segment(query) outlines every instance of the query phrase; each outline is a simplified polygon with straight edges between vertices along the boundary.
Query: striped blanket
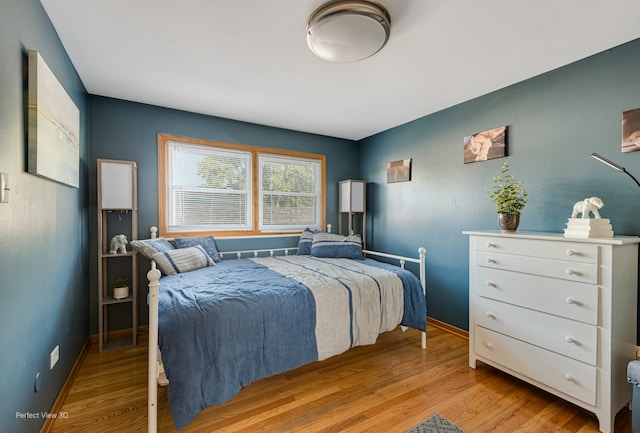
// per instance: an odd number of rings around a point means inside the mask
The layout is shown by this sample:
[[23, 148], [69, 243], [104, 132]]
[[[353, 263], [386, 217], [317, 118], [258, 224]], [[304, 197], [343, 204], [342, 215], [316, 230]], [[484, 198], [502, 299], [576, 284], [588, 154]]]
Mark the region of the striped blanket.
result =
[[165, 369], [169, 380], [169, 399], [176, 428], [181, 429], [206, 407], [222, 403], [237, 394], [241, 388], [254, 381], [341, 353], [354, 346], [374, 343], [379, 333], [391, 330], [401, 324], [424, 330], [426, 326], [426, 306], [420, 283], [410, 272], [371, 260], [329, 259], [304, 256], [284, 256], [286, 257], [225, 260], [215, 266], [161, 277], [159, 291], [159, 344]]
[[319, 361], [343, 352], [354, 346], [374, 344], [379, 333], [392, 330], [401, 323], [403, 312], [403, 290], [402, 281], [394, 273], [387, 270], [366, 265], [364, 261], [345, 259], [317, 258], [302, 256], [251, 259], [256, 262], [305, 285], [313, 294], [316, 306], [316, 325], [315, 334]]

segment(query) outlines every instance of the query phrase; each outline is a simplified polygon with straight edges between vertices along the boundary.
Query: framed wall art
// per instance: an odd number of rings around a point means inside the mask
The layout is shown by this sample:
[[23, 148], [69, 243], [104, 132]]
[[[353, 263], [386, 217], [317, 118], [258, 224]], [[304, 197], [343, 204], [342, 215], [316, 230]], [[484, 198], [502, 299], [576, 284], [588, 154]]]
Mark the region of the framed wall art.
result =
[[387, 183], [403, 182], [411, 180], [411, 159], [405, 159], [403, 160], [395, 161], [387, 163]]
[[640, 150], [640, 108], [624, 112], [622, 118], [622, 152], [631, 152]]
[[80, 117], [79, 110], [38, 52], [34, 50], [29, 50], [28, 59], [28, 172], [73, 187], [79, 187], [79, 147]]
[[507, 156], [507, 125], [467, 136], [463, 139], [464, 149], [464, 164], [469, 163], [488, 160]]

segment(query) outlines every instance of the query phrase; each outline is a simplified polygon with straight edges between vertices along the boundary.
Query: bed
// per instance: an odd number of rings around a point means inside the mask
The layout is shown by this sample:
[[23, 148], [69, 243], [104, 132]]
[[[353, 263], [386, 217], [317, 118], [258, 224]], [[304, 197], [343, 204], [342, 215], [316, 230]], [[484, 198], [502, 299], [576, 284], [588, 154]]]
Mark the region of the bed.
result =
[[[378, 335], [401, 326], [422, 330], [422, 347], [426, 348], [425, 249], [419, 248], [419, 259], [362, 250], [357, 237], [344, 237], [324, 232], [303, 232], [297, 247], [269, 250], [218, 252], [212, 237], [176, 240], [157, 239], [153, 228], [150, 240], [131, 242], [138, 251], [151, 258], [151, 269], [147, 275], [149, 282], [149, 373], [148, 430], [155, 433], [157, 427], [157, 383], [165, 372], [169, 382], [169, 401], [175, 426], [179, 430], [189, 423], [203, 408], [227, 401], [252, 382], [342, 353], [355, 346], [375, 343]], [[420, 264], [420, 279], [403, 267], [406, 261]], [[374, 260], [369, 255], [400, 261], [400, 267]], [[335, 241], [342, 238], [338, 248]]]

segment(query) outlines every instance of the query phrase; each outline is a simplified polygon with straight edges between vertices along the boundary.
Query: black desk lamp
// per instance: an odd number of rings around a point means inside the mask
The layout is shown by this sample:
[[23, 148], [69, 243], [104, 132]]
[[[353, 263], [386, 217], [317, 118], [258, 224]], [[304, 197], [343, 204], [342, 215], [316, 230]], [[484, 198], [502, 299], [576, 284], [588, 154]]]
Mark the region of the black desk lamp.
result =
[[596, 153], [591, 153], [591, 157], [618, 171], [626, 173], [626, 174], [634, 180], [636, 184], [640, 187], [640, 182], [631, 174], [623, 167], [615, 163]]

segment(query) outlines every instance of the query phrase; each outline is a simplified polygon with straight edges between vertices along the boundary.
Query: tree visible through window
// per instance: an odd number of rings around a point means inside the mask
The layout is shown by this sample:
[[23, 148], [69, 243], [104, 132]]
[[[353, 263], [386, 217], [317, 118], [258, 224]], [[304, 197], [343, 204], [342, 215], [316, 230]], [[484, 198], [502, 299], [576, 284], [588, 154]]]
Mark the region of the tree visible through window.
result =
[[177, 137], [159, 133], [159, 213], [161, 234], [172, 234], [193, 235], [200, 233], [223, 232], [229, 234], [252, 234], [299, 231], [307, 227], [320, 227], [324, 225], [324, 184], [325, 156], [319, 155]]
[[317, 199], [319, 187], [319, 175], [320, 165], [318, 161], [297, 158], [277, 157], [265, 155], [260, 155], [260, 170], [261, 220], [260, 229], [265, 229], [283, 227], [294, 227], [300, 229], [311, 226], [317, 226], [319, 208]]

